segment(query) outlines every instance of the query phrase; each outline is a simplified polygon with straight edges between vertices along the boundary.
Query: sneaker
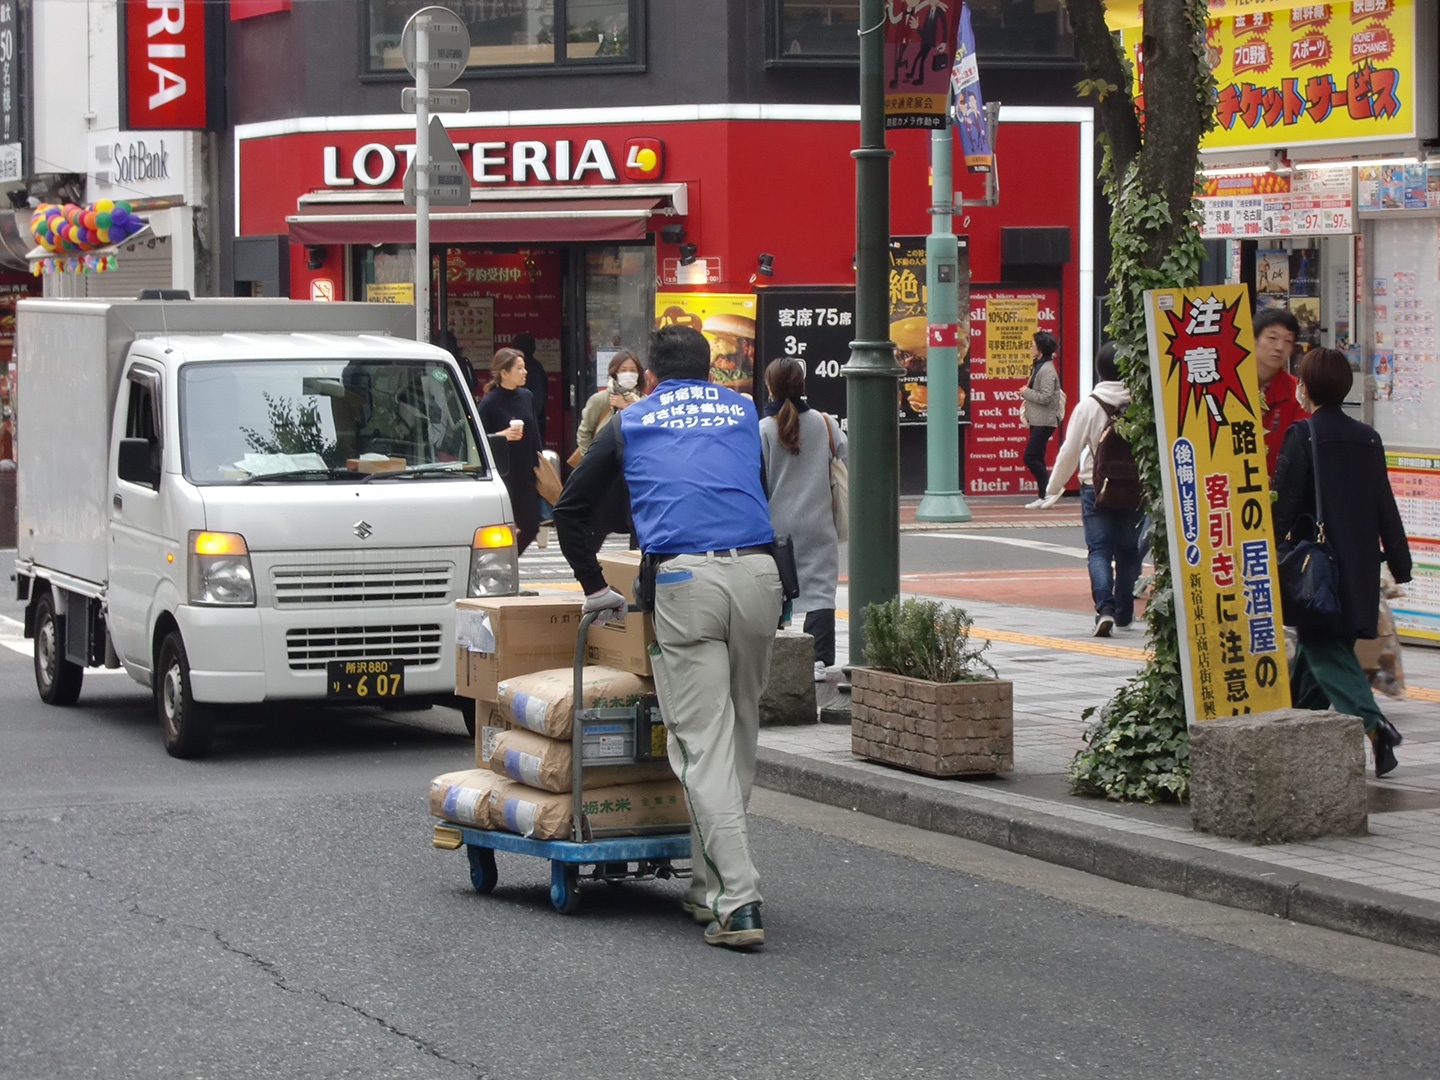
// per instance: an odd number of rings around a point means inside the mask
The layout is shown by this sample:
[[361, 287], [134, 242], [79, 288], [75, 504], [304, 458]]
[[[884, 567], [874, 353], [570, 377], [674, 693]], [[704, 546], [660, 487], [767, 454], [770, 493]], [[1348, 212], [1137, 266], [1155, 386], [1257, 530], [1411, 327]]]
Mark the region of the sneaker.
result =
[[681, 902], [681, 910], [695, 922], [702, 925], [707, 925], [714, 921], [714, 915], [710, 908], [703, 903], [698, 903], [686, 897]]
[[1111, 631], [1115, 624], [1114, 616], [1108, 613], [1102, 613], [1096, 616], [1093, 636], [1107, 638], [1111, 636]]
[[738, 949], [756, 949], [763, 946], [765, 936], [761, 918], [759, 902], [752, 902], [734, 911], [724, 922], [711, 921], [703, 934], [707, 944]]
[[825, 664], [821, 661], [814, 661], [814, 681], [818, 683], [825, 681], [827, 673]]
[[1036, 509], [1044, 507], [1045, 497], [1040, 497], [1024, 505], [1026, 509]]

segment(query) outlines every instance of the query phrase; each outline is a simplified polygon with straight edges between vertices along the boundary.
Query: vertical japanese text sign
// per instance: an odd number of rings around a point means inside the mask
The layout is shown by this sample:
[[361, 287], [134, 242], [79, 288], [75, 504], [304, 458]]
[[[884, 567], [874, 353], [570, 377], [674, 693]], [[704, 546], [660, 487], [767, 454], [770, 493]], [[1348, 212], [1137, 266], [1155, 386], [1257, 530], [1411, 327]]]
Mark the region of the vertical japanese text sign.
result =
[[1150, 360], [1188, 722], [1288, 707], [1290, 700], [1280, 612], [1272, 520], [1247, 286], [1238, 285], [1148, 291], [1145, 295]]

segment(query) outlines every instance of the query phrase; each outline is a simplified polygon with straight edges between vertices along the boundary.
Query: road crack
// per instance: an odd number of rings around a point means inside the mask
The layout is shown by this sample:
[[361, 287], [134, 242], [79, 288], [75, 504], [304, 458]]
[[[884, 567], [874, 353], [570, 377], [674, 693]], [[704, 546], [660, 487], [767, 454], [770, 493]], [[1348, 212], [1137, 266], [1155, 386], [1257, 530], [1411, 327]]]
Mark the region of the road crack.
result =
[[137, 903], [130, 906], [131, 913], [161, 925], [175, 925], [210, 937], [223, 949], [261, 970], [276, 988], [288, 994], [315, 997], [330, 1005], [345, 1009], [376, 1025], [389, 1034], [404, 1040], [421, 1053], [474, 1073], [476, 1080], [485, 1080], [485, 1073], [482, 1067], [472, 1062], [459, 1060], [449, 1056], [423, 1038], [406, 1031], [382, 1017], [370, 1012], [361, 1006], [346, 1001], [317, 988], [304, 988], [293, 985], [277, 964], [256, 953], [231, 942], [218, 930], [169, 919], [165, 916], [144, 910]]
[[44, 857], [37, 850], [14, 840], [6, 840], [7, 845], [20, 853], [22, 863], [27, 862], [80, 874], [92, 881], [100, 882], [104, 880], [88, 869]]

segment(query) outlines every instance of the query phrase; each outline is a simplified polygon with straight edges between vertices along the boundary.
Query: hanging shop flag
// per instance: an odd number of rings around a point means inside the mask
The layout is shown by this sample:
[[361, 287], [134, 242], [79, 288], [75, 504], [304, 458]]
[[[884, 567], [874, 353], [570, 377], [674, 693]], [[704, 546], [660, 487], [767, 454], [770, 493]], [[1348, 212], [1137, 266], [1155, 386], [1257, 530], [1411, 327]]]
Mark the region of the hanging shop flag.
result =
[[971, 173], [988, 173], [993, 169], [994, 157], [984, 113], [984, 103], [979, 82], [978, 63], [968, 4], [961, 2], [956, 51], [950, 77], [950, 116], [953, 127], [959, 138], [966, 167]]
[[1284, 648], [1259, 393], [1247, 286], [1234, 285], [1146, 291], [1148, 339], [1183, 678], [1188, 721], [1289, 707], [1290, 699]]
[[944, 128], [946, 121], [947, 96], [951, 63], [947, 48], [950, 33], [952, 0], [885, 0], [885, 128]]

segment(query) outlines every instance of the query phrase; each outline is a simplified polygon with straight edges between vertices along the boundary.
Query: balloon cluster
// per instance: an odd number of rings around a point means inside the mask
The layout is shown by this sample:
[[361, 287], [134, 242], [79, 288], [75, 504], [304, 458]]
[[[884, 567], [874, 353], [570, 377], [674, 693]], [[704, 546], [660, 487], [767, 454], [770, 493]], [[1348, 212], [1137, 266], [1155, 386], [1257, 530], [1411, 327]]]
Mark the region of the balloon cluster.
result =
[[37, 244], [50, 252], [81, 252], [121, 242], [142, 228], [145, 222], [132, 212], [127, 202], [103, 199], [84, 207], [73, 204], [40, 204], [32, 214], [30, 224], [31, 234]]

